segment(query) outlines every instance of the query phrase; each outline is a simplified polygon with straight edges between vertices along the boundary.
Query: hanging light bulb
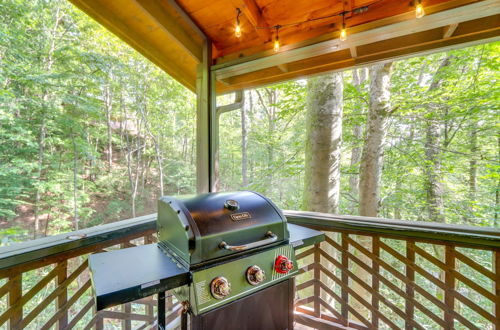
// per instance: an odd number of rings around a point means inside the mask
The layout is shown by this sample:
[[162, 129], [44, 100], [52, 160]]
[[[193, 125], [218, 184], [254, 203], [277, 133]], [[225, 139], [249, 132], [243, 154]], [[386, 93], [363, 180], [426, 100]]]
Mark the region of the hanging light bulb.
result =
[[279, 30], [280, 26], [278, 25], [274, 28], [276, 28], [276, 34], [274, 44], [274, 52], [278, 52], [280, 48], [279, 35]]
[[347, 35], [345, 21], [345, 13], [346, 12], [342, 13], [342, 28], [340, 32], [340, 37], [338, 38], [342, 41], [345, 41], [347, 39]]
[[238, 38], [242, 37], [241, 36], [241, 28], [239, 24], [237, 24], [235, 28], [235, 36]]
[[345, 26], [345, 24], [343, 24], [340, 34], [340, 39], [341, 41], [345, 41], [347, 38], [347, 34]]
[[425, 14], [425, 12], [423, 6], [421, 2], [421, 0], [418, 0], [416, 7], [415, 13], [416, 17], [416, 18], [420, 18], [424, 16]]
[[235, 36], [238, 38], [242, 37], [241, 36], [241, 29], [239, 17], [241, 13], [241, 10], [238, 8], [236, 8], [237, 14], [236, 21], [235, 32]]

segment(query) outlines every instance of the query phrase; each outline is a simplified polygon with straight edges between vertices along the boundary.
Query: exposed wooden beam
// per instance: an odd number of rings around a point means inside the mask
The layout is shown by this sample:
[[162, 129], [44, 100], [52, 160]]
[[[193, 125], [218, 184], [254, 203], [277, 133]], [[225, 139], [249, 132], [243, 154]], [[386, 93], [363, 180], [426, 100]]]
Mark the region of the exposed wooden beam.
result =
[[254, 27], [267, 27], [265, 29], [255, 29], [261, 39], [265, 42], [270, 41], [272, 36], [271, 31], [267, 29], [268, 25], [263, 17], [260, 9], [254, 0], [243, 0], [245, 5], [242, 9], [243, 13]]
[[[364, 5], [373, 4], [367, 12], [360, 15], [347, 16], [346, 23], [350, 33], [352, 34], [407, 20], [415, 20], [414, 6], [410, 6], [410, 2], [398, 0], [386, 0], [382, 1], [366, 0], [361, 0], [356, 2], [356, 7]], [[326, 22], [322, 20], [309, 22], [293, 28], [284, 28], [280, 30], [280, 34], [283, 45], [289, 45], [296, 48], [327, 40], [336, 38], [335, 35], [339, 30], [339, 23], [342, 21], [340, 16], [329, 18]], [[254, 55], [270, 50], [268, 55], [272, 55], [272, 50], [273, 46], [271, 42], [265, 43], [258, 43], [247, 41], [244, 43], [237, 43], [220, 47], [219, 55], [223, 58], [217, 59], [217, 63], [230, 62], [237, 59]], [[425, 10], [428, 15], [473, 3], [482, 0], [425, 0]], [[333, 13], [340, 13], [344, 8], [341, 2], [333, 2], [330, 7], [337, 9], [330, 11]], [[266, 15], [270, 10], [270, 6], [266, 6]], [[322, 15], [320, 11], [313, 15]], [[281, 22], [274, 20], [270, 19], [270, 22]], [[269, 1], [272, 3], [281, 1]], [[256, 37], [254, 41], [259, 40]]]
[[[500, 13], [500, 6], [498, 6], [498, 0], [484, 0], [467, 5], [430, 15], [426, 15], [418, 20], [410, 20], [401, 22], [354, 34], [350, 34], [347, 41], [339, 43], [338, 39], [329, 40], [315, 44], [300, 48], [292, 49], [269, 56], [259, 58], [246, 62], [234, 64], [228, 63], [214, 66], [213, 69], [217, 71], [217, 76], [223, 79], [274, 66], [281, 64], [330, 53], [333, 48], [344, 49], [404, 36], [410, 33], [421, 32], [449, 25], [494, 15]], [[243, 60], [239, 60], [235, 62], [240, 62]]]
[[353, 46], [349, 48], [350, 52], [352, 58], [356, 58], [357, 56], [357, 50], [356, 46]]
[[449, 25], [445, 27], [444, 26], [443, 39], [445, 39], [451, 37], [457, 28], [459, 24], [460, 23], [456, 23]]
[[377, 53], [368, 53], [364, 55], [358, 54], [358, 58], [351, 58], [348, 50], [343, 51], [345, 55], [335, 60], [328, 54], [311, 59], [302, 60], [292, 63], [288, 63], [289, 73], [284, 73], [278, 70], [276, 66], [247, 74], [226, 79], [230, 87], [220, 89], [221, 94], [245, 88], [252, 88], [259, 87], [285, 80], [296, 79], [326, 72], [347, 70], [345, 69], [365, 65], [383, 60], [393, 60], [406, 58], [416, 56], [420, 56], [441, 51], [447, 51], [489, 42], [500, 41], [500, 27], [496, 27], [474, 33], [466, 33], [463, 35], [442, 39], [440, 30], [436, 29], [433, 34], [434, 40], [416, 44], [409, 43], [400, 47], [396, 46], [395, 48], [382, 50]]
[[175, 17], [165, 10], [165, 8], [156, 0], [134, 0], [144, 12], [147, 15], [153, 20], [167, 33], [174, 39], [192, 56], [199, 62], [201, 62], [203, 50], [201, 44], [196, 42], [189, 34], [188, 32], [184, 30]]
[[183, 48], [172, 40], [169, 34], [162, 34], [160, 40], [155, 31], [147, 30], [143, 23], [145, 17], [143, 13], [138, 13], [133, 20], [126, 20], [131, 17], [124, 14], [134, 10], [137, 4], [127, 2], [125, 7], [123, 0], [121, 3], [102, 0], [69, 0], [75, 5], [106, 28], [161, 68], [179, 82], [193, 91], [195, 90], [196, 74], [195, 67], [197, 61], [190, 57], [186, 58], [181, 58], [180, 53], [183, 53]]
[[276, 66], [281, 70], [281, 71], [285, 73], [289, 71], [288, 65], [286, 64], [280, 64]]

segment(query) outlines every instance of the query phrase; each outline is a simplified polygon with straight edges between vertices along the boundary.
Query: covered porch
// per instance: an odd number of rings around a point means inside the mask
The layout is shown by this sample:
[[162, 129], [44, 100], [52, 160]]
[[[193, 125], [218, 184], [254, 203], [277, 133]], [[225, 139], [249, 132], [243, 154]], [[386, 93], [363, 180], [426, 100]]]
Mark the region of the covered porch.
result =
[[[437, 0], [405, 2], [391, 0], [327, 2], [294, 1], [290, 7], [282, 8], [278, 1], [269, 1], [261, 8], [255, 0], [234, 1], [144, 0], [70, 0], [76, 5], [197, 95], [197, 189], [199, 193], [217, 191], [219, 142], [218, 121], [220, 113], [240, 106], [237, 96], [235, 104], [218, 108], [216, 96], [282, 81], [360, 66], [376, 62], [459, 48], [499, 40], [500, 6], [498, 0]], [[444, 328], [494, 329], [500, 326], [500, 233], [494, 229], [442, 224], [292, 211], [285, 211], [288, 222], [327, 232], [326, 241], [298, 253], [300, 274], [296, 280], [295, 322], [298, 326], [320, 329], [427, 328]], [[156, 303], [152, 297], [96, 313], [93, 299], [89, 299], [91, 285], [86, 258], [88, 254], [152, 243], [156, 241], [156, 214], [145, 216], [14, 245], [0, 249], [0, 305], [0, 327], [11, 329], [38, 328], [46, 329], [97, 328], [149, 329], [156, 327]], [[171, 328], [177, 327], [181, 306], [171, 295], [167, 295], [167, 322]], [[36, 271], [45, 274], [35, 283], [25, 283], [25, 274]], [[33, 304], [33, 299], [42, 292], [50, 292], [39, 304]], [[415, 18], [416, 5], [423, 5], [425, 16]], [[235, 37], [235, 23], [241, 24], [242, 37]]]

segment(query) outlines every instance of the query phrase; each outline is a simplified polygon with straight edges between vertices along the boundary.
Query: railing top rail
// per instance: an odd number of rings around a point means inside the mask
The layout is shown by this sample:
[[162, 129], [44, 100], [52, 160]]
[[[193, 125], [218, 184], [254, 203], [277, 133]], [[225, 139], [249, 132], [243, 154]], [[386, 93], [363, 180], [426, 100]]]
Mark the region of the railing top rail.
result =
[[[427, 222], [408, 221], [378, 218], [327, 214], [323, 213], [298, 211], [283, 211], [290, 223], [319, 228], [335, 230], [347, 230], [377, 234], [393, 235], [425, 240], [438, 240], [460, 244], [473, 245], [487, 247], [500, 248], [500, 230], [492, 228], [478, 227]], [[81, 254], [92, 252], [92, 247], [99, 245], [106, 244], [124, 237], [156, 230], [156, 214], [144, 216], [98, 226], [81, 230], [14, 244], [10, 246], [0, 248], [0, 278], [6, 269], [55, 256], [73, 251], [81, 251]]]
[[156, 230], [156, 224], [157, 214], [152, 214], [139, 217], [66, 233], [24, 242], [17, 243], [10, 246], [0, 248], [0, 279], [2, 276], [2, 271], [11, 267], [36, 261], [52, 256], [72, 251], [76, 251], [80, 250], [84, 253], [89, 253], [83, 250], [105, 243], [109, 243], [124, 237]]
[[398, 220], [379, 218], [355, 216], [337, 215], [316, 212], [296, 211], [284, 211], [284, 213], [290, 223], [307, 226], [312, 226], [319, 228], [336, 230], [348, 230], [381, 234], [392, 235], [425, 240], [439, 240], [461, 244], [498, 248], [500, 247], [500, 230], [488, 227], [478, 227], [430, 222]]

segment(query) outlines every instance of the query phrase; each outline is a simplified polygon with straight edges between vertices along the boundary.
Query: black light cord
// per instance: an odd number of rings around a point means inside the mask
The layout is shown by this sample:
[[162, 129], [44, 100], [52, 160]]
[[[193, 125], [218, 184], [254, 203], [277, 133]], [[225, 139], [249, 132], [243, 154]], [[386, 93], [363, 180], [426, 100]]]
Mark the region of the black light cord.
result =
[[384, 1], [385, 0], [379, 0], [375, 2], [365, 6], [359, 7], [355, 9], [348, 11], [343, 11], [339, 13], [313, 18], [303, 21], [296, 22], [285, 24], [279, 24], [272, 26], [257, 26], [254, 28], [259, 29], [273, 29], [300, 25], [301, 24], [317, 21], [339, 16], [339, 17], [344, 16], [350, 13], [354, 14], [358, 14], [363, 13], [367, 11], [369, 7]]

